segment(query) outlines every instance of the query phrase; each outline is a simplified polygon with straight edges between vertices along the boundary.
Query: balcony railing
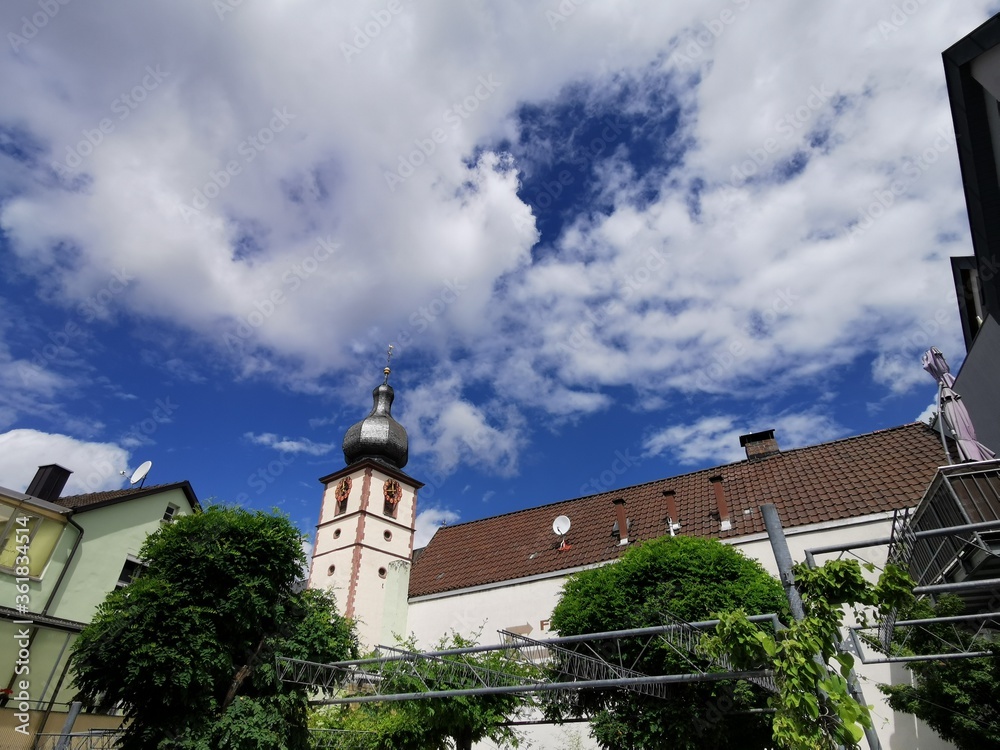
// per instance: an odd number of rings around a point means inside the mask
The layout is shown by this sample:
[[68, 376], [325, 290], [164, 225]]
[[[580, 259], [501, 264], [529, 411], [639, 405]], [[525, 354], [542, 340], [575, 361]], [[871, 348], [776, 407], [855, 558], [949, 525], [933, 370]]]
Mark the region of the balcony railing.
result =
[[95, 730], [95, 731], [65, 734], [57, 733], [41, 733], [37, 735], [38, 741], [37, 750], [116, 750], [121, 733], [117, 730]]
[[[1000, 460], [941, 467], [908, 523], [908, 531], [916, 534], [959, 526], [1000, 521]], [[912, 539], [909, 566], [911, 574], [920, 586], [1000, 578], [1000, 529], [966, 531], [953, 534]], [[969, 608], [974, 609], [997, 597], [997, 592], [978, 590], [961, 594]]]

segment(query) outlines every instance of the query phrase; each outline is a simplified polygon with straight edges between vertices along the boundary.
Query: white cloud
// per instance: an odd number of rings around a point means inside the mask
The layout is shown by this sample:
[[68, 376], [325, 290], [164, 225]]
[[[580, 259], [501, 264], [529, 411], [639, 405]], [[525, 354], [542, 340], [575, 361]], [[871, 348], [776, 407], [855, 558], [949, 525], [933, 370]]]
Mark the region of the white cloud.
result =
[[691, 424], [672, 426], [652, 433], [643, 442], [644, 455], [648, 457], [669, 453], [682, 465], [708, 465], [734, 462], [746, 458], [745, 450], [739, 443], [739, 436], [773, 428], [777, 442], [782, 450], [827, 442], [844, 436], [849, 432], [828, 416], [814, 410], [800, 413], [784, 413], [772, 416], [762, 415], [756, 417], [752, 425], [747, 425], [745, 419], [730, 415], [719, 415], [702, 418]]
[[931, 424], [933, 420], [937, 417], [938, 409], [937, 399], [928, 404], [926, 408], [916, 417], [914, 421], [925, 422], [923, 423]]
[[643, 441], [644, 456], [650, 457], [670, 453], [682, 464], [697, 464], [709, 462], [717, 462], [726, 463], [739, 460], [742, 453], [738, 440], [742, 430], [735, 426], [735, 418], [728, 416], [705, 417], [690, 425], [675, 425], [656, 432]]
[[78, 494], [120, 488], [126, 480], [120, 473], [129, 469], [129, 452], [116, 444], [82, 441], [66, 435], [46, 433], [31, 429], [16, 429], [0, 434], [0, 484], [23, 493], [33, 477], [38, 466], [56, 463], [72, 471], [71, 475], [63, 494]]
[[244, 433], [244, 438], [255, 444], [271, 448], [286, 453], [304, 453], [308, 455], [321, 456], [328, 454], [338, 446], [332, 443], [317, 443], [306, 438], [293, 439], [279, 436], [273, 433], [267, 433], [255, 434], [251, 432]]
[[[280, 379], [303, 391], [379, 351], [387, 338], [442, 365], [424, 394], [437, 411], [407, 407], [440, 472], [465, 462], [512, 474], [525, 441], [521, 410], [536, 407], [565, 420], [609, 408], [611, 386], [639, 391], [759, 395], [802, 384], [857, 361], [872, 361], [873, 381], [894, 392], [908, 391], [924, 377], [910, 358], [928, 345], [961, 345], [946, 258], [968, 252], [968, 229], [954, 144], [941, 137], [952, 127], [939, 53], [985, 19], [992, 3], [925, 4], [890, 31], [880, 26], [890, 9], [861, 1], [812, 7], [793, 2], [741, 3], [731, 22], [708, 34], [718, 12], [696, 2], [584, 3], [556, 24], [529, 1], [457, 9], [450, 3], [409, 4], [357, 55], [341, 53], [371, 11], [305, 0], [293, 6], [261, 0], [219, 18], [210, 5], [162, 3], [135, 9], [106, 1], [69, 5], [6, 63], [0, 94], [42, 155], [4, 172], [0, 223], [17, 265], [71, 307], [113, 292], [105, 314], [124, 311], [189, 331], [244, 376]], [[518, 197], [518, 173], [532, 174], [560, 144], [532, 143], [517, 163], [498, 146], [522, 136], [516, 110], [577, 97], [589, 113], [633, 115], [665, 130], [641, 177], [616, 142], [583, 178], [603, 210], [583, 210], [550, 248], [531, 256], [538, 236], [533, 209]], [[13, 397], [0, 397], [0, 427], [67, 384], [47, 370]], [[733, 429], [706, 420], [686, 457], [730, 455], [721, 443]], [[274, 435], [270, 446], [319, 456], [333, 447]], [[0, 7], [4, 28], [20, 28], [20, 10]], [[203, 377], [176, 359], [174, 376]], [[0, 381], [16, 366], [0, 356]], [[124, 105], [123, 92], [138, 91], [142, 101]]]
[[399, 410], [399, 419], [406, 424], [410, 445], [422, 447], [428, 454], [435, 471], [446, 475], [452, 473], [459, 465], [476, 466], [493, 474], [508, 475], [516, 474], [519, 451], [523, 442], [523, 420], [517, 411], [510, 407], [494, 406], [479, 407], [462, 396], [460, 379], [453, 373], [430, 379], [415, 388], [407, 388], [405, 401]]
[[457, 522], [460, 517], [458, 513], [442, 508], [428, 508], [418, 512], [415, 523], [414, 549], [425, 547], [439, 527]]

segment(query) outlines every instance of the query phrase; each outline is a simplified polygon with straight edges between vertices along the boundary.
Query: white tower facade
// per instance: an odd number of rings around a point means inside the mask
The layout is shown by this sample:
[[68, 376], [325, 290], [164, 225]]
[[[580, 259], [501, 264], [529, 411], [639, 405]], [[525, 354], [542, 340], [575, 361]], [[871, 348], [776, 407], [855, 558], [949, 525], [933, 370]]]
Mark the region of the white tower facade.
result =
[[335, 595], [340, 613], [356, 621], [361, 648], [395, 644], [395, 635], [405, 636], [408, 587], [415, 528], [417, 493], [422, 484], [401, 471], [409, 456], [405, 430], [391, 417], [390, 409], [395, 394], [388, 384], [389, 367], [385, 367], [385, 381], [373, 391], [373, 407], [370, 415], [347, 430], [344, 440], [345, 468], [321, 478], [324, 490], [309, 576], [309, 588], [330, 590]]

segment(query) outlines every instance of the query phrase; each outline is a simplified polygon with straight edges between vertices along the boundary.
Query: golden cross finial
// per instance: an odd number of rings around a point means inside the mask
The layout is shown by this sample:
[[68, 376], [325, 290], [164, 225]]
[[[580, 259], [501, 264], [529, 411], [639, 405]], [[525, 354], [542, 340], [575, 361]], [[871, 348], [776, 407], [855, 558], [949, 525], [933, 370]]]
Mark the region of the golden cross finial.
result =
[[394, 348], [392, 344], [388, 345], [386, 365], [384, 369], [384, 376], [385, 374], [384, 384], [388, 384], [388, 379], [390, 372], [390, 366], [393, 349]]

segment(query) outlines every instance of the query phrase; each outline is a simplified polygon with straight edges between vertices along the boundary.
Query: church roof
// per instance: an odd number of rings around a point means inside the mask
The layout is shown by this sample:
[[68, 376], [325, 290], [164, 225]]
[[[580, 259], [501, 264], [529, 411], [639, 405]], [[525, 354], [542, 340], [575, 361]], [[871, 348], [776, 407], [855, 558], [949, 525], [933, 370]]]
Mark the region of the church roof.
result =
[[[940, 465], [947, 463], [938, 433], [921, 422], [804, 448], [794, 449], [642, 484], [441, 528], [413, 564], [409, 587], [410, 598], [577, 568], [613, 560], [626, 548], [619, 544], [613, 499], [624, 499], [630, 541], [642, 541], [668, 535], [666, 492], [673, 491], [681, 534], [701, 537], [736, 538], [766, 531], [758, 508], [762, 504], [775, 503], [785, 528], [852, 518], [916, 506]], [[558, 550], [560, 540], [552, 531], [552, 521], [561, 514], [570, 517], [572, 525], [566, 539], [569, 549]], [[719, 476], [732, 528], [721, 532], [714, 478]]]

